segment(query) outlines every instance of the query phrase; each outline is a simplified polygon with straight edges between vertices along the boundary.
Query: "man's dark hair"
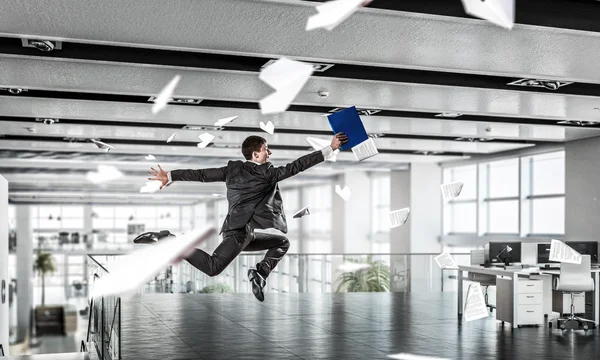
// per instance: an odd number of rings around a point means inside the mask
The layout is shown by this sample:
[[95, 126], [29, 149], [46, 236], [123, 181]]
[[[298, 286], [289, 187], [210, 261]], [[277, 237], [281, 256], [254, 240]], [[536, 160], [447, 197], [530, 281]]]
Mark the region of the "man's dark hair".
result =
[[267, 143], [266, 139], [262, 137], [253, 135], [246, 138], [242, 144], [242, 153], [246, 160], [252, 160], [252, 155], [254, 151], [260, 152], [262, 145]]

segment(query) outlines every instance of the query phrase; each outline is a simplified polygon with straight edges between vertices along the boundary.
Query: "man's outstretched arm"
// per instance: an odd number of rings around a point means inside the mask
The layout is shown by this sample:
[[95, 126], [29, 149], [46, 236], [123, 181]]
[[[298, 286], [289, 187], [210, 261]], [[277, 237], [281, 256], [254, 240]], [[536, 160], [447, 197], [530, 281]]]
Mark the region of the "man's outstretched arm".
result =
[[175, 170], [166, 173], [158, 164], [159, 171], [153, 168], [148, 173], [154, 176], [154, 178], [148, 178], [148, 180], [157, 180], [162, 182], [161, 189], [165, 186], [169, 185], [174, 181], [189, 181], [210, 182], [225, 181], [227, 173], [227, 166], [219, 168], [215, 168], [192, 170], [193, 169]]
[[347, 143], [348, 137], [343, 133], [338, 133], [333, 138], [330, 146], [328, 146], [320, 150], [303, 156], [284, 166], [272, 168], [270, 174], [273, 181], [278, 182], [294, 176], [303, 171], [322, 162], [331, 156], [335, 150], [339, 149], [343, 144]]

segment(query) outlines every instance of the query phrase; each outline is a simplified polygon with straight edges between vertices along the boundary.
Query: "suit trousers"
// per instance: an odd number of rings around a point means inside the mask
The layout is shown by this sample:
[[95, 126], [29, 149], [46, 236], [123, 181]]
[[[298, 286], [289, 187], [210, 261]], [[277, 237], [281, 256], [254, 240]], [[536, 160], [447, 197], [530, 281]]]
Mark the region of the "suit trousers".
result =
[[217, 276], [243, 251], [258, 251], [267, 250], [266, 254], [263, 260], [257, 264], [257, 271], [266, 279], [270, 273], [287, 252], [290, 245], [289, 241], [285, 236], [263, 233], [256, 233], [248, 224], [245, 228], [227, 231], [223, 232], [223, 240], [211, 256], [198, 248], [190, 255], [186, 259], [190, 264], [209, 276]]

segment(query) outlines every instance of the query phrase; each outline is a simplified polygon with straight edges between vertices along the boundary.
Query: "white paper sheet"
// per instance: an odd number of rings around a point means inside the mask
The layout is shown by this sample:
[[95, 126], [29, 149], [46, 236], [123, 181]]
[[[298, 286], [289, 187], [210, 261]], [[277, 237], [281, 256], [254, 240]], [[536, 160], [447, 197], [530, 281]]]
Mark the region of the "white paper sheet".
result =
[[583, 256], [566, 244], [558, 240], [552, 239], [551, 242], [549, 260], [552, 261], [562, 262], [576, 264], [581, 264], [582, 257]]
[[314, 69], [312, 65], [297, 61], [292, 60], [285, 58], [281, 58], [272, 64], [262, 69], [259, 78], [270, 86], [275, 89], [275, 92], [261, 100], [259, 104], [262, 115], [284, 112], [302, 89], [312, 74]]
[[155, 156], [151, 155], [153, 154], [148, 154], [150, 155], [145, 156], [145, 160], [156, 160]]
[[441, 269], [458, 269], [458, 267], [452, 256], [449, 253], [445, 252], [435, 257], [434, 259], [438, 265]]
[[461, 192], [464, 185], [464, 183], [460, 182], [453, 182], [455, 183], [442, 184], [441, 187], [442, 194], [444, 199], [446, 200], [450, 200], [455, 198], [460, 195]]
[[177, 134], [178, 133], [173, 133], [167, 140], [166, 142], [169, 143], [172, 141]]
[[223, 126], [233, 121], [239, 117], [240, 116], [235, 116], [231, 117], [220, 119], [216, 122], [215, 122], [214, 126]]
[[343, 272], [355, 272], [361, 270], [367, 269], [371, 267], [371, 265], [367, 264], [363, 264], [351, 262], [346, 262], [337, 268], [339, 270]]
[[113, 146], [97, 140], [95, 139], [91, 139], [92, 142], [99, 148], [103, 150], [107, 153], [112, 149], [115, 149], [115, 147]]
[[162, 182], [157, 180], [152, 180], [154, 181], [147, 182], [145, 186], [140, 189], [140, 193], [153, 193], [159, 191], [162, 184]]
[[121, 294], [139, 290], [139, 287], [148, 282], [169, 265], [176, 263], [182, 260], [192, 252], [194, 248], [208, 239], [216, 233], [216, 227], [210, 227], [203, 229], [197, 229], [180, 237], [162, 240], [155, 245], [146, 246], [127, 255], [122, 256], [118, 256], [114, 262], [110, 262], [106, 266], [109, 273], [96, 281], [93, 286], [92, 297]]
[[306, 31], [310, 31], [319, 28], [324, 28], [331, 31], [357, 11], [362, 6], [368, 5], [373, 0], [333, 0], [316, 7], [318, 14], [312, 16], [307, 20]]
[[176, 75], [161, 91], [154, 101], [152, 108], [152, 114], [156, 114], [165, 108], [167, 104], [171, 99], [174, 91], [180, 80], [180, 76]]
[[309, 206], [305, 206], [305, 207], [297, 211], [293, 216], [293, 218], [300, 218], [307, 215], [310, 215]]
[[347, 185], [342, 189], [340, 185], [336, 185], [335, 190], [338, 195], [345, 201], [347, 202], [349, 199], [351, 195], [351, 192]]
[[201, 141], [201, 142], [197, 144], [197, 147], [200, 148], [206, 148], [210, 143], [210, 142], [214, 140], [215, 136], [209, 133], [206, 133], [206, 132], [198, 136]]
[[448, 358], [444, 358], [428, 356], [410, 354], [406, 353], [402, 353], [398, 354], [388, 355], [388, 359], [389, 358], [397, 360], [451, 360]]
[[461, 0], [466, 13], [472, 16], [487, 20], [499, 26], [509, 29], [513, 28], [515, 20], [515, 0], [489, 0], [485, 1], [481, 0]]
[[[321, 150], [326, 147], [331, 145], [331, 141], [329, 140], [311, 137], [307, 137], [306, 139], [313, 149], [317, 151]], [[338, 149], [339, 150], [334, 150], [325, 160], [327, 161], [336, 162], [336, 157], [338, 153], [339, 155], [340, 150]]]
[[115, 180], [124, 176], [123, 173], [113, 166], [101, 165], [97, 165], [97, 171], [91, 171], [87, 173], [87, 180], [95, 184], [100, 184]]
[[353, 147], [352, 151], [357, 161], [361, 161], [369, 158], [379, 154], [377, 149], [372, 138], [370, 138]]
[[488, 317], [488, 313], [487, 308], [485, 305], [485, 301], [480, 283], [474, 283], [469, 286], [468, 296], [466, 302], [464, 313], [464, 317], [467, 323], [468, 322]]
[[265, 125], [265, 123], [261, 121], [259, 125], [262, 130], [270, 134], [271, 135], [275, 134], [274, 133], [275, 128], [273, 123], [270, 121], [268, 121]]
[[408, 219], [410, 214], [410, 209], [409, 207], [389, 212], [389, 224], [390, 228], [395, 228], [404, 225]]

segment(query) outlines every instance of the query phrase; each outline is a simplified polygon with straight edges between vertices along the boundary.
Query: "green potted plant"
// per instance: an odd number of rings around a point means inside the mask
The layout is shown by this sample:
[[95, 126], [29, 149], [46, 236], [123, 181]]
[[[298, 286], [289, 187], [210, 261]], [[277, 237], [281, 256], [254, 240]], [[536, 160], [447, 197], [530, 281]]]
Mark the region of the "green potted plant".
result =
[[45, 306], [45, 278], [46, 274], [52, 273], [56, 270], [52, 254], [39, 251], [34, 263], [34, 270], [41, 276], [42, 282], [42, 296], [41, 303], [42, 307]]
[[[368, 256], [365, 264], [369, 264], [369, 267], [353, 271], [344, 272], [336, 280], [337, 287], [336, 292], [390, 292], [390, 268], [384, 261], [373, 261], [372, 256]], [[364, 263], [356, 259], [347, 259], [348, 262], [359, 263]]]
[[207, 286], [203, 288], [200, 292], [201, 293], [233, 293], [233, 290], [229, 285], [221, 283], [217, 283], [217, 284]]

